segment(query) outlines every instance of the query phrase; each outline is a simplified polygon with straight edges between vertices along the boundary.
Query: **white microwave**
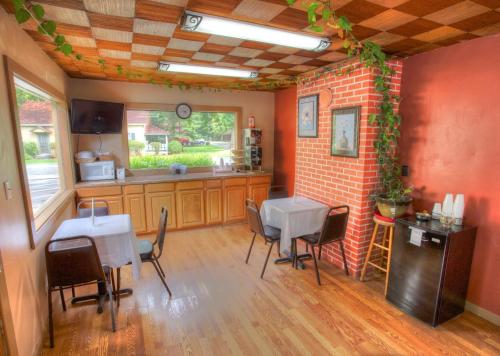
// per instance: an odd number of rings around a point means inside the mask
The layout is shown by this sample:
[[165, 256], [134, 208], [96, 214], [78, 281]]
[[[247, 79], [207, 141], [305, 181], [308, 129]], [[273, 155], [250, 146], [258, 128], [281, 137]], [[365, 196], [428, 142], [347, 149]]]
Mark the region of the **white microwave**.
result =
[[110, 180], [115, 179], [115, 170], [114, 161], [95, 161], [97, 162], [83, 163], [79, 163], [80, 171], [80, 177], [82, 181]]

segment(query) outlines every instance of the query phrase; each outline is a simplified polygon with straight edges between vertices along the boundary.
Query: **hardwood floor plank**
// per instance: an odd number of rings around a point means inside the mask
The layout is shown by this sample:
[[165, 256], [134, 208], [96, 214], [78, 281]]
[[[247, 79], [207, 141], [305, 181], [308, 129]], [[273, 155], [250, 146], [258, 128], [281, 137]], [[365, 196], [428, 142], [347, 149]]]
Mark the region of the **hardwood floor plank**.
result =
[[[108, 304], [101, 315], [97, 314], [95, 304], [73, 306], [69, 303], [70, 291], [66, 292], [68, 311], [63, 312], [58, 298], [54, 295], [55, 349], [48, 348], [48, 336], [45, 340], [43, 355], [250, 355], [448, 355], [500, 355], [500, 328], [468, 312], [434, 329], [402, 312], [386, 301], [383, 295], [383, 279], [374, 279], [363, 283], [346, 276], [342, 270], [320, 261], [320, 270], [323, 286], [317, 286], [311, 262], [306, 262], [307, 270], [295, 270], [289, 265], [276, 265], [271, 261], [278, 256], [273, 250], [264, 278], [260, 280], [260, 273], [268, 248], [261, 239], [256, 240], [248, 266], [244, 262], [251, 237], [246, 224], [167, 233], [164, 252], [160, 261], [167, 275], [166, 279], [173, 293], [171, 300], [151, 264], [144, 264], [140, 281], [133, 281], [130, 268], [122, 268], [122, 286], [133, 288], [133, 295], [121, 299], [121, 305], [117, 314], [117, 331], [112, 333]], [[96, 287], [88, 286], [77, 289], [78, 296], [94, 291]]]

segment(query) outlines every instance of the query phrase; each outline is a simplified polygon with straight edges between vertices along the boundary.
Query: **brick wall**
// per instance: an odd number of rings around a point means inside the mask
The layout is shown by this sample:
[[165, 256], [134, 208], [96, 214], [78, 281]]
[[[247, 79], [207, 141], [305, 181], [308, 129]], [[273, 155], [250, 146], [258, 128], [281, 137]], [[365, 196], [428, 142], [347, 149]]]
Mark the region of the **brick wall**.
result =
[[[376, 136], [376, 129], [368, 123], [368, 115], [376, 112], [381, 97], [375, 92], [373, 81], [374, 75], [370, 69], [362, 67], [345, 76], [336, 76], [332, 73], [326, 74], [305, 84], [300, 84], [297, 89], [298, 97], [320, 93], [319, 114], [319, 138], [297, 138], [296, 147], [296, 170], [295, 191], [297, 195], [306, 196], [333, 206], [334, 205], [348, 204], [351, 211], [345, 244], [346, 254], [349, 270], [356, 275], [360, 272], [372, 231], [373, 205], [368, 196], [378, 187], [378, 169], [373, 142]], [[331, 156], [331, 131], [332, 109], [357, 106], [361, 108], [360, 115], [359, 158], [350, 158]], [[342, 267], [342, 258], [337, 244], [332, 244], [323, 249], [322, 258]], [[393, 81], [393, 92], [399, 94], [400, 87], [402, 63], [395, 60], [392, 64], [397, 73]], [[306, 75], [314, 78], [314, 72]]]

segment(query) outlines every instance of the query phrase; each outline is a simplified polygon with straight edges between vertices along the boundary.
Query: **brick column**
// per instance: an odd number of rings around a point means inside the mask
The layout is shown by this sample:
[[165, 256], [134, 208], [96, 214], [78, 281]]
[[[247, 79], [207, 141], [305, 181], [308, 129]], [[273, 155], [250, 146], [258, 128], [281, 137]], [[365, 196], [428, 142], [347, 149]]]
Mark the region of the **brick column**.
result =
[[[376, 128], [368, 124], [368, 116], [372, 113], [376, 113], [381, 97], [374, 89], [374, 75], [372, 70], [362, 67], [344, 76], [336, 76], [332, 73], [324, 74], [319, 79], [313, 79], [305, 84], [299, 84], [297, 88], [298, 97], [320, 93], [319, 116], [319, 138], [297, 138], [296, 147], [296, 170], [295, 191], [297, 195], [306, 196], [333, 206], [347, 204], [351, 210], [345, 245], [349, 270], [358, 276], [366, 254], [373, 225], [373, 204], [369, 199], [369, 195], [374, 192], [378, 185], [378, 167], [373, 143], [377, 133]], [[360, 106], [360, 125], [359, 158], [351, 158], [331, 156], [332, 109]], [[342, 258], [337, 244], [333, 244], [323, 249], [322, 258], [342, 267]], [[397, 73], [393, 79], [393, 92], [399, 94], [400, 88], [402, 61], [393, 61], [392, 64]], [[313, 78], [315, 72], [305, 74]]]

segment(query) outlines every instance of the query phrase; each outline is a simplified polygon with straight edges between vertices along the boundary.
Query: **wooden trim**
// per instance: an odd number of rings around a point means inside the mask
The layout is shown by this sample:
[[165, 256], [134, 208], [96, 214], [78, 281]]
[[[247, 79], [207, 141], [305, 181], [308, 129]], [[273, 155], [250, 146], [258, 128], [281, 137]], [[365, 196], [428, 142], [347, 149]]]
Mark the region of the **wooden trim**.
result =
[[500, 315], [498, 315], [490, 311], [479, 306], [468, 301], [466, 301], [465, 306], [465, 310], [477, 315], [482, 318], [498, 326], [500, 326]]
[[[45, 223], [58, 212], [69, 194], [74, 183], [73, 174], [71, 167], [71, 151], [61, 149], [63, 146], [69, 147], [69, 142], [67, 115], [65, 115], [66, 120], [61, 120], [61, 113], [67, 110], [66, 98], [63, 94], [30, 72], [26, 70], [8, 57], [4, 55], [5, 71], [9, 101], [9, 106], [15, 144], [16, 156], [22, 191], [23, 201], [31, 248], [34, 249], [42, 239], [37, 232], [42, 229]], [[55, 100], [58, 105], [57, 110], [57, 120], [54, 124], [56, 132], [56, 137], [58, 161], [59, 167], [62, 174], [60, 178], [61, 188], [61, 192], [54, 197], [36, 216], [32, 208], [27, 171], [24, 162], [24, 152], [20, 125], [19, 124], [19, 114], [16, 100], [14, 75], [19, 77], [48, 94]]]
[[[192, 105], [193, 112], [227, 112], [236, 114], [236, 128], [235, 149], [241, 149], [242, 145], [243, 114], [242, 107], [232, 106], [221, 106], [199, 105]], [[124, 127], [127, 128], [126, 115], [127, 110], [175, 111], [176, 104], [146, 103], [136, 103], [133, 102], [125, 104], [125, 111], [124, 116], [125, 123]], [[128, 142], [128, 129], [122, 131], [122, 147], [126, 147], [126, 162], [124, 162], [124, 167], [130, 170]], [[204, 170], [208, 170], [212, 168], [200, 167], [194, 167], [196, 168], [200, 168]], [[132, 171], [141, 171], [141, 169]], [[155, 169], [147, 169], [150, 171]], [[159, 169], [165, 169], [164, 167]]]

